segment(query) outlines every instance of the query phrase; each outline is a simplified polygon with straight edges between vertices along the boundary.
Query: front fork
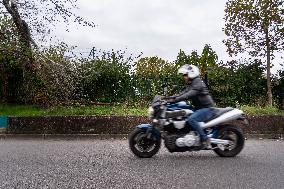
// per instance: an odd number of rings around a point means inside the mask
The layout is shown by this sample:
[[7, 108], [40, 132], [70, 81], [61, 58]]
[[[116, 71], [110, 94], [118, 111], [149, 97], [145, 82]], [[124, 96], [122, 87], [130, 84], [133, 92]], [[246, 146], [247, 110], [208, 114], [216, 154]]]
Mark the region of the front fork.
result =
[[161, 138], [161, 134], [160, 131], [153, 126], [149, 124], [140, 124], [142, 125], [138, 125], [137, 128], [144, 130], [145, 134], [145, 137], [146, 135], [147, 139], [151, 139], [154, 138], [158, 140], [162, 139]]
[[151, 139], [152, 135], [152, 133], [153, 127], [148, 127], [145, 134], [147, 139]]

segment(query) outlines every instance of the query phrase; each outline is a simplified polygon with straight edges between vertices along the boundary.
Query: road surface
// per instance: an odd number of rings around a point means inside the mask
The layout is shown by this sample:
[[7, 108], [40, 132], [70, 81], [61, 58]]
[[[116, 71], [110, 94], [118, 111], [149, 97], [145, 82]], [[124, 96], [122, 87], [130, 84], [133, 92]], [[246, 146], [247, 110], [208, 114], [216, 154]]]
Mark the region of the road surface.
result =
[[219, 157], [211, 151], [178, 153], [169, 153], [163, 146], [157, 155], [149, 159], [140, 159], [135, 157], [129, 150], [127, 140], [50, 140], [28, 139], [8, 139], [0, 141], [0, 189], [25, 188], [97, 188], [169, 188], [250, 188], [259, 188], [279, 189], [284, 188], [284, 141], [268, 140], [247, 140], [243, 150], [236, 158], [223, 158]]

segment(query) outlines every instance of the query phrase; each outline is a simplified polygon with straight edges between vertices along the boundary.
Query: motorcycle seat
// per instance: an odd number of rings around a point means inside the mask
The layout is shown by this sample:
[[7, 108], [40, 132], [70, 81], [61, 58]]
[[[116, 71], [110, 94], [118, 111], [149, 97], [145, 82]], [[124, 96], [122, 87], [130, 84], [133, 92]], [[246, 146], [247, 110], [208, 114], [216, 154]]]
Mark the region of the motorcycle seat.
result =
[[213, 112], [214, 115], [212, 117], [205, 121], [206, 122], [208, 122], [226, 113], [233, 110], [235, 108], [229, 107], [225, 107], [227, 108], [214, 108], [214, 114]]

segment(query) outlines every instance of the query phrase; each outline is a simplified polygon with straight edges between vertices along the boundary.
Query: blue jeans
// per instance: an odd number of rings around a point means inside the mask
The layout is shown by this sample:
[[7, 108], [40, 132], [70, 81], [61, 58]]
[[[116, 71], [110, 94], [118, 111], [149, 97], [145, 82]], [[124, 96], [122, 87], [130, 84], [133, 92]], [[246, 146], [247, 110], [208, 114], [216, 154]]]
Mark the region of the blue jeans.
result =
[[207, 138], [207, 136], [203, 129], [202, 130], [200, 123], [198, 122], [203, 122], [207, 120], [212, 117], [214, 113], [213, 108], [203, 108], [198, 110], [188, 117], [188, 122], [192, 127], [193, 129], [197, 131], [200, 136], [201, 140], [206, 140]]

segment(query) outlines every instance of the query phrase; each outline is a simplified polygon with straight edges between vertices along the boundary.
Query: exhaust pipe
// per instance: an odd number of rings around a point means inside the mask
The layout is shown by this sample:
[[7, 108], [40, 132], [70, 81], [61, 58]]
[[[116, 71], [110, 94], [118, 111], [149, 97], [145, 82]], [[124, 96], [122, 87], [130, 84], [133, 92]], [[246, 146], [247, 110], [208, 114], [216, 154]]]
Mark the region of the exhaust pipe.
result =
[[229, 140], [225, 140], [219, 139], [210, 138], [210, 143], [213, 144], [219, 144], [228, 145], [229, 144]]

